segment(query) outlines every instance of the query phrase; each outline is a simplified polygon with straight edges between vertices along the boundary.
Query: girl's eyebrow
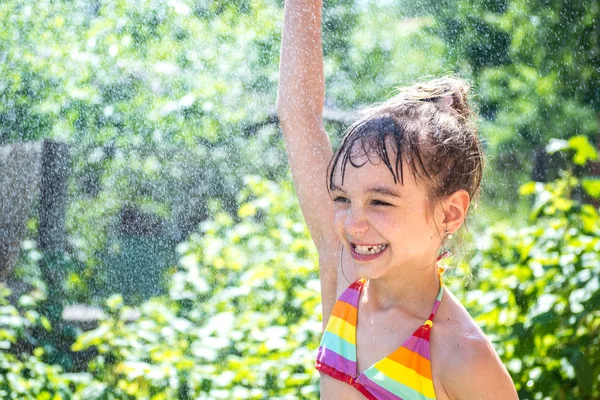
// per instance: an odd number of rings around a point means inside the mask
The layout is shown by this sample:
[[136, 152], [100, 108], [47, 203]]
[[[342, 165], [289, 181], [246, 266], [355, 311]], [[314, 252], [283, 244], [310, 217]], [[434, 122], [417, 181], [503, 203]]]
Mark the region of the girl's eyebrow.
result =
[[389, 196], [394, 197], [398, 197], [398, 198], [402, 197], [395, 189], [384, 186], [376, 186], [366, 190], [367, 193], [375, 193]]
[[[373, 193], [380, 194], [388, 196], [401, 198], [402, 197], [395, 189], [387, 187], [388, 186], [373, 186], [375, 187], [368, 188], [365, 193]], [[345, 193], [345, 192], [342, 188], [337, 186], [333, 183], [330, 188], [330, 190], [335, 191], [335, 190], [340, 191]]]

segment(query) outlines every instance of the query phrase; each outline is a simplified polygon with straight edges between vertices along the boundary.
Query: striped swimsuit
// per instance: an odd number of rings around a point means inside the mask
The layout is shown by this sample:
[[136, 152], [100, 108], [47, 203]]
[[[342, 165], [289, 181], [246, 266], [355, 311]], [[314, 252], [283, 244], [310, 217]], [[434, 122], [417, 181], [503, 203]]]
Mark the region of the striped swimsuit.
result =
[[431, 375], [429, 340], [435, 314], [441, 301], [444, 288], [440, 269], [440, 289], [429, 319], [422, 325], [406, 340], [402, 346], [358, 375], [356, 361], [356, 330], [359, 299], [365, 280], [359, 279], [348, 287], [336, 302], [321, 341], [317, 356], [316, 367], [319, 371], [351, 385], [363, 394], [369, 400], [431, 400], [436, 398]]

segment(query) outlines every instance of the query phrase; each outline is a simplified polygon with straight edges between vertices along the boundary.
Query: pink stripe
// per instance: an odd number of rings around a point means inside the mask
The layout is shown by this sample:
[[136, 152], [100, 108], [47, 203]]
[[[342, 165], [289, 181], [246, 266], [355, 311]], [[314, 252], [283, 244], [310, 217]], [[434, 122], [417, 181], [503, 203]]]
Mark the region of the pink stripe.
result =
[[356, 375], [356, 363], [347, 359], [333, 351], [323, 347], [319, 347], [317, 355], [317, 360], [324, 364], [328, 365], [345, 374], [349, 375], [353, 377]]
[[358, 302], [360, 294], [358, 290], [348, 287], [342, 294], [339, 299], [340, 300], [345, 302], [355, 307], [357, 307]]
[[366, 375], [363, 374], [358, 377], [356, 381], [362, 385], [375, 397], [380, 400], [404, 400], [380, 386], [369, 379]]
[[441, 302], [440, 300], [436, 300], [432, 313], [433, 314], [435, 314]]
[[409, 337], [402, 347], [404, 347], [420, 355], [426, 359], [430, 361], [430, 349], [429, 342], [423, 339], [413, 336]]

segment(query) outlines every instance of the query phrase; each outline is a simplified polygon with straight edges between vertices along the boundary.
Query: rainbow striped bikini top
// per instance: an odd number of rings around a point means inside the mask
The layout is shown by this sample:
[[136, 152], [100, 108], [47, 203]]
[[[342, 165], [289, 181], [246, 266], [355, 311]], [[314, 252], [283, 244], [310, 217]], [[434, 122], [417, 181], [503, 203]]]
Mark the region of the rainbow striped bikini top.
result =
[[359, 298], [366, 280], [360, 279], [350, 285], [342, 294], [335, 304], [319, 347], [316, 364], [317, 369], [334, 378], [350, 384], [363, 394], [369, 400], [432, 400], [436, 398], [432, 379], [430, 360], [430, 334], [434, 317], [442, 298], [444, 283], [439, 269], [440, 289], [430, 316], [399, 348], [358, 375], [356, 361], [356, 332]]

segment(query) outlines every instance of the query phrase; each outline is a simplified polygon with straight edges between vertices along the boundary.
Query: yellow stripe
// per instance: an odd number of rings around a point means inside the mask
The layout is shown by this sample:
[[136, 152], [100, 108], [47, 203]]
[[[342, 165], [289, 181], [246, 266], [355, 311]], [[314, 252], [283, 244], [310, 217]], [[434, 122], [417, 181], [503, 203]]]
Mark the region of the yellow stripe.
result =
[[420, 375], [415, 371], [387, 358], [385, 358], [376, 364], [375, 368], [391, 379], [401, 383], [417, 391], [430, 398], [436, 398], [432, 381]]
[[431, 368], [430, 361], [423, 357], [419, 354], [410, 350], [405, 347], [401, 347], [391, 354], [387, 356], [387, 358], [399, 364], [403, 365], [408, 368], [415, 370], [418, 374], [430, 380], [432, 379], [431, 372]]
[[356, 343], [355, 339], [356, 333], [356, 329], [354, 326], [342, 319], [332, 315], [329, 320], [326, 330], [337, 335], [345, 340], [350, 343], [355, 345]]

